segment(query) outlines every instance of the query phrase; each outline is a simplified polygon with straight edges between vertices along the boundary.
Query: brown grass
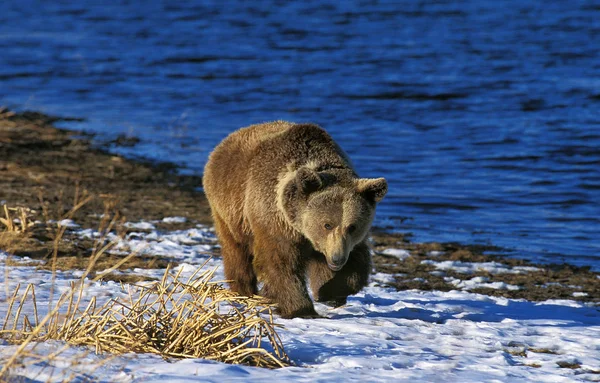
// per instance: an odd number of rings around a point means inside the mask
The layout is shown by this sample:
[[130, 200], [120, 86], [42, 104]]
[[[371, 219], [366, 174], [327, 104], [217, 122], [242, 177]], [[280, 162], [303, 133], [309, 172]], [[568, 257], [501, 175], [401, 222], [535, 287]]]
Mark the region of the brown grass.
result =
[[[287, 366], [290, 362], [275, 331], [271, 308], [261, 297], [241, 297], [212, 280], [214, 269], [198, 272], [186, 280], [182, 280], [179, 273], [173, 274], [170, 270], [166, 271], [161, 281], [152, 284], [129, 287], [127, 299], [113, 299], [99, 306], [94, 296], [84, 308], [80, 303], [87, 287], [73, 283], [70, 291], [61, 295], [49, 314], [40, 320], [34, 285], [28, 285], [23, 293], [19, 294], [20, 287], [15, 288], [0, 334], [7, 341], [24, 346], [32, 342], [59, 340], [72, 345], [93, 347], [96, 353], [121, 354], [131, 352], [157, 354], [165, 358], [202, 358], [229, 363], [274, 368]], [[21, 312], [26, 306], [33, 307], [33, 315], [25, 315]], [[8, 360], [0, 374], [5, 372], [15, 360]]]
[[[83, 306], [82, 297], [89, 294], [91, 283], [112, 278], [113, 272], [140, 254], [133, 253], [119, 259], [101, 273], [94, 273], [95, 268], [116, 243], [105, 240], [108, 233], [118, 231], [123, 220], [110, 203], [105, 203], [105, 211], [98, 231], [104, 235], [95, 242], [82, 277], [57, 299], [53, 297], [56, 286], [57, 254], [66, 229], [58, 224], [51, 235], [54, 249], [49, 256], [49, 268], [52, 272], [50, 295], [47, 315], [39, 316], [35, 285], [29, 284], [23, 290], [19, 284], [11, 293], [7, 288], [8, 308], [6, 316], [0, 324], [0, 337], [19, 346], [13, 355], [0, 363], [0, 381], [9, 378], [11, 372], [27, 359], [49, 363], [57, 359], [62, 350], [48, 355], [36, 355], [35, 346], [40, 342], [56, 340], [65, 342], [66, 346], [88, 346], [97, 353], [115, 355], [132, 352], [157, 354], [165, 358], [202, 358], [229, 363], [274, 368], [288, 366], [290, 362], [275, 331], [271, 306], [261, 297], [241, 297], [223, 287], [222, 283], [212, 281], [214, 271], [199, 267], [195, 274], [184, 280], [179, 273], [173, 273], [169, 266], [160, 281], [135, 285], [121, 285], [128, 295], [127, 299], [113, 299], [101, 304], [93, 297]], [[84, 194], [83, 198], [75, 198], [74, 210], [62, 217], [69, 217], [89, 199]], [[8, 261], [4, 268], [8, 274], [9, 265]], [[27, 240], [20, 231], [20, 240]], [[6, 228], [2, 234], [11, 233]]]
[[[7, 205], [3, 205], [4, 218], [0, 218], [0, 224], [4, 225], [7, 232], [25, 233], [34, 223], [30, 221], [30, 216], [31, 210], [23, 207], [10, 208], [9, 209]], [[11, 216], [15, 215], [16, 215], [17, 220]], [[14, 213], [11, 215], [11, 211]]]

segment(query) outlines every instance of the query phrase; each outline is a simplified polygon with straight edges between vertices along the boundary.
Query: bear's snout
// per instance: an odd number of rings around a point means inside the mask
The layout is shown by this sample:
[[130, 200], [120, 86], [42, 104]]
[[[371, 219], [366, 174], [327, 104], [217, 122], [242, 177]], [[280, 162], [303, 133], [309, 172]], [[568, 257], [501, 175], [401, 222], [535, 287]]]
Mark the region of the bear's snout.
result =
[[349, 254], [351, 250], [351, 242], [349, 238], [332, 235], [329, 239], [326, 253], [327, 263], [329, 268], [334, 271], [339, 271], [346, 263], [349, 257]]
[[328, 260], [328, 266], [331, 270], [336, 271], [340, 271], [347, 261], [348, 257], [347, 255], [341, 254], [342, 255], [335, 256]]

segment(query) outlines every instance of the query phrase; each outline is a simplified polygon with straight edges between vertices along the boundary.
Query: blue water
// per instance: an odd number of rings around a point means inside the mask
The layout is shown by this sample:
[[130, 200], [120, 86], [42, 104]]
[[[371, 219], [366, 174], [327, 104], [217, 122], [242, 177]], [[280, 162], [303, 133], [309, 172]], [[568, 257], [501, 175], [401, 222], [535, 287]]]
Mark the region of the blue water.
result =
[[508, 255], [543, 261], [564, 262], [600, 268], [600, 3], [596, 1], [351, 1], [253, 2], [228, 0], [207, 2], [94, 2], [6, 0], [0, 3], [0, 104], [19, 110], [27, 109], [87, 119], [63, 126], [100, 133], [101, 139], [123, 134], [141, 137], [143, 143], [132, 149], [116, 149], [129, 155], [174, 161], [190, 172], [200, 172], [212, 147], [229, 132], [244, 125], [275, 119], [316, 122], [327, 128], [352, 157], [362, 176], [387, 176], [391, 190], [379, 210], [377, 223], [398, 231], [414, 233], [414, 240], [491, 244], [506, 248]]

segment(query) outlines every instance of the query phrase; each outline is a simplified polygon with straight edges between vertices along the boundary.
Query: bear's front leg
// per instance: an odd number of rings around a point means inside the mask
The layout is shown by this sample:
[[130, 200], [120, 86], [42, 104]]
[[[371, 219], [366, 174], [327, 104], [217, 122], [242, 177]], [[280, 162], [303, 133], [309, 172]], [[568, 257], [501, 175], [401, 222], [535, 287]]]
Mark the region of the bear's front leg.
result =
[[248, 246], [237, 242], [223, 220], [214, 212], [213, 216], [217, 233], [221, 247], [225, 275], [229, 282], [231, 290], [246, 296], [250, 297], [257, 293], [257, 279], [254, 271], [252, 267], [252, 256], [249, 252]]
[[330, 302], [335, 307], [346, 304], [347, 296], [355, 294], [361, 290], [368, 282], [368, 277], [371, 270], [371, 258], [368, 246], [364, 240], [355, 246], [353, 250], [351, 251], [347, 262], [341, 270], [336, 272], [332, 271], [328, 266], [324, 256], [320, 253], [314, 252], [310, 259], [307, 267], [310, 286], [315, 300], [319, 302]]
[[318, 317], [306, 288], [305, 274], [306, 266], [302, 256], [302, 245], [291, 243], [285, 240], [274, 238], [268, 235], [261, 235], [255, 232], [253, 252], [254, 256], [254, 267], [259, 279], [264, 285], [260, 293], [277, 304], [277, 311], [283, 318], [306, 317]]

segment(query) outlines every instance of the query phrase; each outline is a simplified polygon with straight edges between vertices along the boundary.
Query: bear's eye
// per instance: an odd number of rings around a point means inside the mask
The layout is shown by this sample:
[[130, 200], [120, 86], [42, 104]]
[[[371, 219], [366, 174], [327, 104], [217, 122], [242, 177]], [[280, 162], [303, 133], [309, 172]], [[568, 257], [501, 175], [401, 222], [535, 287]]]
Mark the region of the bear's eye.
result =
[[352, 234], [356, 229], [356, 225], [352, 224], [347, 228], [347, 230], [348, 234]]
[[327, 230], [332, 230], [332, 228], [333, 228], [331, 224], [327, 223], [325, 225], [324, 223], [324, 228]]

